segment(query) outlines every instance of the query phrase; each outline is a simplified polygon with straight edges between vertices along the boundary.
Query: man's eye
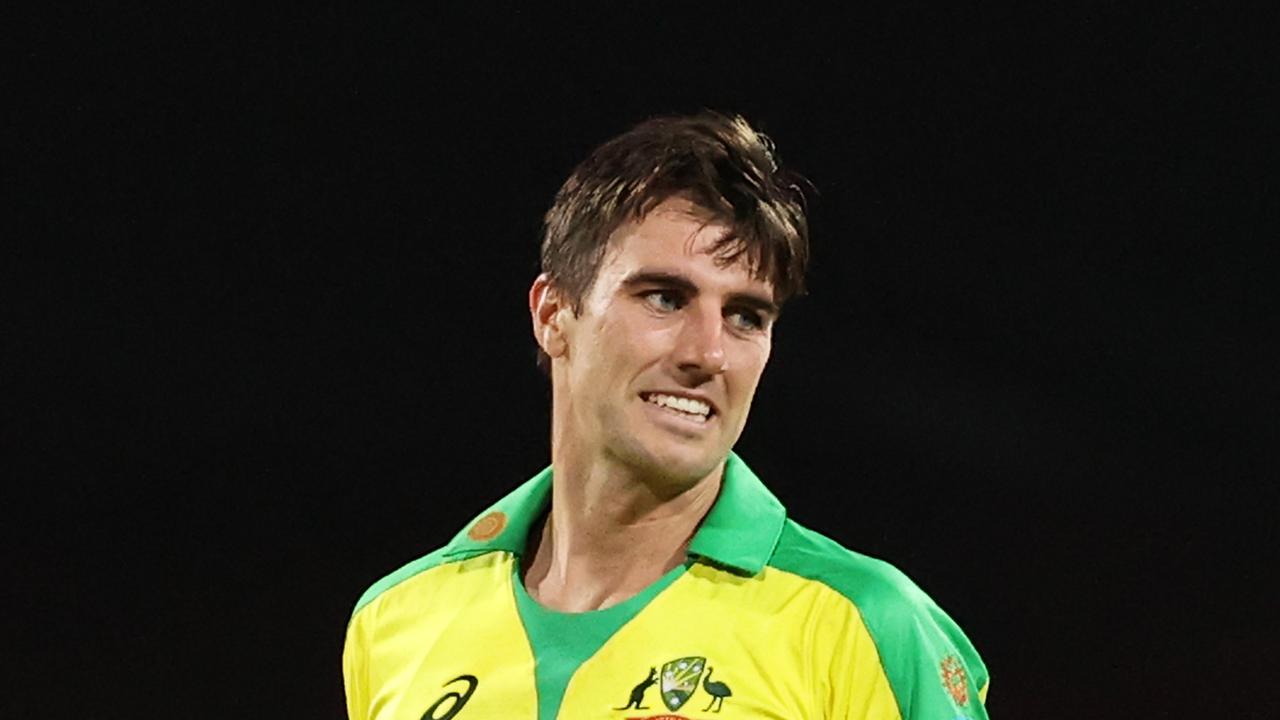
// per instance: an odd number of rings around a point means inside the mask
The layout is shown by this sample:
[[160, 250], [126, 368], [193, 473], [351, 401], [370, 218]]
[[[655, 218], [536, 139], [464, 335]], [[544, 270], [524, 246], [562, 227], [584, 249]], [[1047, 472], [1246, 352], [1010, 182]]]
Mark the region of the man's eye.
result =
[[741, 329], [752, 330], [758, 330], [763, 328], [765, 324], [765, 320], [762, 314], [749, 310], [738, 310], [730, 313], [731, 320], [735, 326]]
[[670, 291], [662, 290], [656, 290], [645, 293], [644, 297], [646, 301], [652, 308], [662, 311], [673, 311], [679, 308], [680, 305], [678, 296]]

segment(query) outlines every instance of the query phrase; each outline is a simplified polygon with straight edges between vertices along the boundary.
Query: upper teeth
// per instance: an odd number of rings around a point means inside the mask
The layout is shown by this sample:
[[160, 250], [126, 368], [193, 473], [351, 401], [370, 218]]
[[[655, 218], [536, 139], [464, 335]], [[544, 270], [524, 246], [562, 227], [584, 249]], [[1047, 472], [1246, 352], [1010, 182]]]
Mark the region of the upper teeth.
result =
[[710, 414], [711, 408], [707, 403], [695, 399], [659, 394], [653, 394], [648, 397], [648, 401], [663, 406], [682, 411], [688, 413], [706, 416]]

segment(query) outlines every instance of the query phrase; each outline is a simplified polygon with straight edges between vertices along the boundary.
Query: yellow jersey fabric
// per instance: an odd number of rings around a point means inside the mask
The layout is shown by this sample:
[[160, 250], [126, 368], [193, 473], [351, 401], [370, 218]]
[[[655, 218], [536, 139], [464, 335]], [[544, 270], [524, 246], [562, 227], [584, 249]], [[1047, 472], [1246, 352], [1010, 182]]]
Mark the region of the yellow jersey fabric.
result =
[[381, 579], [360, 598], [349, 624], [343, 661], [350, 720], [609, 719], [742, 718], [932, 720], [985, 720], [986, 667], [959, 627], [907, 577], [887, 563], [853, 552], [787, 518], [783, 507], [736, 454], [728, 457], [720, 496], [691, 541], [686, 565], [621, 607], [571, 616], [537, 608], [518, 585], [520, 559], [528, 533], [549, 503], [552, 474], [550, 467], [484, 512], [446, 546]]

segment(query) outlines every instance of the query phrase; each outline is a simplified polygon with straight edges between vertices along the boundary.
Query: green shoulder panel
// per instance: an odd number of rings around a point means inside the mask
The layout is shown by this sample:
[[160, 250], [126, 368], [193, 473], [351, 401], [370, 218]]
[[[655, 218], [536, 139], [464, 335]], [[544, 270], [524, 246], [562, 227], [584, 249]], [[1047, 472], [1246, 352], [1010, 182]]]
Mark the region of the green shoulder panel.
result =
[[551, 489], [552, 469], [548, 467], [515, 489], [463, 527], [447, 545], [405, 565], [378, 581], [361, 596], [352, 613], [352, 617], [383, 593], [401, 583], [421, 573], [446, 563], [464, 560], [495, 551], [522, 553], [529, 530], [549, 501]]
[[906, 575], [888, 563], [850, 550], [788, 519], [769, 565], [823, 584], [838, 592], [854, 605], [871, 635], [904, 720], [953, 720], [959, 717], [980, 720], [987, 717], [983, 704], [988, 677], [987, 669], [974, 647], [955, 622]]
[[449, 548], [445, 546], [408, 563], [374, 583], [369, 589], [364, 592], [357, 602], [352, 612], [352, 618], [383, 593], [397, 585], [421, 573], [443, 564], [455, 558], [446, 558], [446, 552]]

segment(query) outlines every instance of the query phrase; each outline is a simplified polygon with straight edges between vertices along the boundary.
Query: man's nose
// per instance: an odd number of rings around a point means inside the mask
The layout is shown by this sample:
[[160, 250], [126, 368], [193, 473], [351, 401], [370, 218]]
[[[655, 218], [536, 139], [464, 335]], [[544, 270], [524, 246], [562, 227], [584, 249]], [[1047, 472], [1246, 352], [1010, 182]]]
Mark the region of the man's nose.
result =
[[677, 362], [681, 370], [710, 375], [722, 373], [727, 369], [724, 341], [724, 322], [718, 307], [700, 307], [694, 303], [689, 306], [689, 311], [682, 329], [676, 354]]

